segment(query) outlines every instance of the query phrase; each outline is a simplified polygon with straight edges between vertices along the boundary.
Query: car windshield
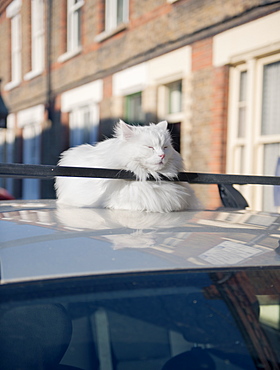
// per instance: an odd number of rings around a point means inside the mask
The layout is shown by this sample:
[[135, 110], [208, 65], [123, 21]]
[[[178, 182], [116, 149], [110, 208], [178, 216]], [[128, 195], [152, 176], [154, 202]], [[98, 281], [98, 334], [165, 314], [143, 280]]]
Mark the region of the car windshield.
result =
[[76, 368], [85, 370], [96, 369], [112, 370], [139, 369], [147, 370], [190, 369], [278, 369], [280, 361], [279, 339], [279, 269], [244, 269], [242, 270], [226, 270], [182, 272], [165, 272], [134, 274], [123, 274], [108, 276], [76, 278], [14, 284], [8, 284], [1, 289], [0, 321], [1, 328], [0, 353], [1, 369], [65, 369]]

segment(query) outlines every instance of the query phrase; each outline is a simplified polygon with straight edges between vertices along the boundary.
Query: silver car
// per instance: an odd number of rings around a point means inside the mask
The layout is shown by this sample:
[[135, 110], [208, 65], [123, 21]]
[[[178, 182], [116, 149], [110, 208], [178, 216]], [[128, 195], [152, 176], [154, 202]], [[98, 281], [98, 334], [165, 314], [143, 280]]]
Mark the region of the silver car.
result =
[[0, 245], [1, 275], [0, 298], [0, 369], [16, 370], [75, 369], [126, 370], [213, 369], [222, 370], [279, 369], [280, 365], [280, 281], [279, 265], [280, 215], [222, 208], [215, 211], [192, 211], [158, 214], [100, 209], [57, 208], [55, 200], [42, 201], [5, 201], [0, 204]]

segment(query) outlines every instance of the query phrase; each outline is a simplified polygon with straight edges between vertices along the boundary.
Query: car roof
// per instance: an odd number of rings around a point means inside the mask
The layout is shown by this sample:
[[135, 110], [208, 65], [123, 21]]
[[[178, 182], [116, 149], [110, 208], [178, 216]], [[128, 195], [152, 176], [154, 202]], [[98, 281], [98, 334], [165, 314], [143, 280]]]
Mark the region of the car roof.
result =
[[6, 201], [0, 203], [0, 245], [1, 283], [7, 283], [31, 280], [60, 278], [65, 277], [122, 273], [185, 270], [248, 267], [280, 266], [280, 258], [278, 247], [280, 236], [280, 215], [244, 210], [232, 210], [223, 208], [213, 211], [191, 211], [167, 213], [152, 213], [102, 209], [61, 207], [56, 207], [56, 200], [39, 200], [37, 201]]

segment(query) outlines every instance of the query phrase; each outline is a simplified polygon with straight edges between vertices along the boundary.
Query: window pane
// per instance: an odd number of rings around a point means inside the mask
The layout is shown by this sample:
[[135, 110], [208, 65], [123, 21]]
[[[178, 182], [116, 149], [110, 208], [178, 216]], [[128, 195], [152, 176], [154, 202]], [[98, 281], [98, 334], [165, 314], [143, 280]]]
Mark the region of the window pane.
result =
[[[31, 124], [24, 127], [23, 132], [23, 136], [24, 140], [23, 145], [23, 164], [40, 164], [40, 154], [41, 136], [39, 131], [39, 127], [36, 127], [36, 124]], [[23, 190], [22, 197], [24, 199], [36, 199], [40, 198], [40, 180], [36, 179], [24, 179], [23, 182], [22, 192]]]
[[244, 166], [245, 164], [245, 149], [244, 145], [239, 145], [241, 146], [237, 146], [235, 150], [235, 156], [234, 169], [234, 173], [240, 174], [244, 174], [245, 172]]
[[168, 90], [169, 104], [169, 114], [181, 112], [182, 110], [182, 81], [177, 81], [167, 85]]
[[245, 137], [245, 133], [246, 117], [246, 107], [242, 106], [244, 107], [239, 107], [238, 118], [238, 137], [240, 138]]
[[95, 108], [92, 106], [82, 106], [77, 108], [70, 112], [69, 116], [70, 128], [70, 147], [75, 146], [83, 144], [88, 143], [92, 144], [97, 141], [98, 131], [98, 125], [95, 119], [93, 113]]
[[39, 70], [39, 71], [43, 69], [44, 49], [44, 5], [42, 0], [33, 0], [32, 5], [32, 70]]
[[246, 101], [247, 89], [247, 71], [242, 71], [240, 75], [240, 80], [239, 97], [239, 101]]
[[245, 137], [246, 127], [246, 103], [247, 97], [246, 99], [247, 93], [247, 71], [244, 71], [240, 73], [240, 82], [239, 91], [238, 112], [238, 134], [237, 134], [239, 138], [244, 137]]
[[21, 46], [20, 29], [21, 23], [19, 14], [16, 15], [16, 16], [12, 18], [11, 23], [11, 46], [12, 52], [11, 50], [12, 62], [11, 60], [12, 68], [12, 81], [18, 81], [20, 80], [21, 70]]
[[81, 9], [77, 9], [74, 14], [74, 30], [76, 34], [75, 33], [74, 47], [78, 48], [81, 44]]
[[[264, 147], [264, 160], [263, 175], [276, 175], [276, 173], [279, 173], [279, 169], [277, 168], [278, 160], [280, 156], [280, 143], [276, 143], [272, 144], [266, 144]], [[278, 195], [280, 187], [276, 186], [275, 187], [271, 186], [265, 186], [263, 192], [263, 211], [276, 211], [278, 206], [280, 206], [278, 203]]]
[[276, 62], [264, 66], [263, 77], [263, 90], [262, 113], [262, 127], [261, 131], [262, 135], [271, 135], [280, 133], [280, 82], [280, 62]]
[[78, 6], [71, 2], [73, 1], [69, 1], [68, 4], [68, 25], [67, 23], [68, 31], [67, 29], [68, 35], [68, 46], [67, 44], [68, 51], [75, 51], [81, 44], [81, 6], [84, 4], [80, 1], [76, 4], [80, 5]]
[[124, 23], [124, 0], [117, 0], [117, 25], [122, 23], [123, 21]]
[[126, 96], [126, 110], [125, 114], [126, 120], [130, 123], [140, 123], [145, 120], [144, 119], [144, 114], [142, 110], [142, 94], [141, 92]]

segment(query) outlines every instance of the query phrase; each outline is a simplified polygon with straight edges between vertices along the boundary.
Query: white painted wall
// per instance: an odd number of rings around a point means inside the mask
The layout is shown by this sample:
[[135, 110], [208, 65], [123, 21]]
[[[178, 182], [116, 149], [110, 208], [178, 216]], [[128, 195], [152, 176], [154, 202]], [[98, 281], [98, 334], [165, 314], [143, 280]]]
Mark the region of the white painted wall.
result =
[[103, 80], [96, 80], [96, 81], [89, 83], [65, 92], [61, 96], [61, 112], [68, 112], [72, 110], [73, 106], [78, 106], [89, 102], [98, 103], [102, 100], [103, 94]]
[[280, 43], [280, 11], [240, 26], [239, 26], [216, 35], [213, 39], [213, 65], [217, 67], [231, 63], [233, 57], [258, 49], [272, 45], [276, 43]]

